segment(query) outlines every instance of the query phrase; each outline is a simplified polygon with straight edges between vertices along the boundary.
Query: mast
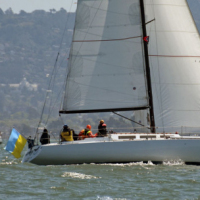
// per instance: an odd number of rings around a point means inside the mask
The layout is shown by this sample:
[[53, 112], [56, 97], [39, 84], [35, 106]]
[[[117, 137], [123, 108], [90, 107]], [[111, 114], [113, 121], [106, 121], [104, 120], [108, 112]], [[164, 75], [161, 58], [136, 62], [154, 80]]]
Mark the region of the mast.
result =
[[[149, 107], [150, 113], [150, 124], [151, 132], [154, 133], [155, 133], [155, 123], [154, 118], [153, 101], [152, 91], [151, 80], [150, 67], [149, 63], [148, 46], [147, 42], [143, 40], [144, 46], [145, 62], [146, 66], [146, 70], [147, 86], [149, 100], [149, 104], [150, 108]], [[144, 2], [145, 1], [141, 0], [140, 1], [141, 16], [142, 22], [143, 38], [147, 36], [146, 27], [145, 19]]]

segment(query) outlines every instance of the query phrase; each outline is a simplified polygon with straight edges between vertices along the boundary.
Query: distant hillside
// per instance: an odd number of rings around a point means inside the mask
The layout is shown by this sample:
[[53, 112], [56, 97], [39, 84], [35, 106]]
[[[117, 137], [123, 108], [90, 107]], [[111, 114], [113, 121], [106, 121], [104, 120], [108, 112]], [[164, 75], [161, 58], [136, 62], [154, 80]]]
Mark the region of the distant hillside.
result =
[[[60, 51], [58, 67], [61, 67], [61, 75], [65, 74], [67, 62], [67, 50], [70, 46], [73, 30], [75, 15], [75, 13], [68, 13], [63, 8], [56, 12], [53, 8], [49, 13], [42, 10], [38, 10], [31, 13], [27, 13], [23, 11], [18, 14], [14, 14], [10, 8], [4, 12], [0, 9], [0, 131], [4, 131], [10, 127], [14, 126], [23, 132], [30, 132], [30, 125], [36, 127], [40, 117], [48, 82], [58, 53], [61, 42], [62, 40], [62, 44]], [[58, 110], [53, 112], [53, 117], [58, 116]], [[60, 81], [56, 81], [55, 87], [59, 87]], [[33, 85], [37, 90], [31, 90]]]
[[[0, 83], [19, 83], [24, 76], [32, 83], [41, 83], [44, 78], [46, 73], [50, 73], [49, 66], [52, 66], [54, 63], [62, 37], [66, 54], [66, 48], [70, 46], [72, 32], [74, 21], [75, 13], [67, 13], [67, 11], [63, 9], [57, 12], [51, 9], [51, 12], [47, 12], [40, 10], [35, 11], [31, 13], [27, 13], [23, 11], [20, 12], [20, 14], [13, 14], [11, 8], [4, 13], [1, 9], [0, 12], [0, 70]], [[63, 37], [63, 33], [65, 29], [68, 30]], [[68, 23], [66, 28], [66, 22]]]
[[[58, 88], [61, 88], [62, 84], [60, 80], [63, 80], [65, 73], [67, 62], [67, 52], [69, 49], [71, 42], [75, 17], [75, 13], [67, 13], [67, 11], [63, 9], [56, 11], [52, 8], [48, 13], [42, 10], [38, 10], [31, 13], [27, 13], [23, 11], [18, 14], [14, 14], [10, 8], [4, 12], [0, 9], [0, 131], [8, 129], [13, 126], [17, 127], [19, 131], [29, 133], [34, 130], [29, 127], [36, 127], [39, 120], [44, 101], [48, 82], [59, 50], [60, 50], [58, 66], [61, 68], [58, 81], [55, 80], [55, 90], [57, 93], [52, 95], [56, 96], [59, 92], [61, 94]], [[200, 32], [200, 0], [188, 0], [189, 5], [197, 26]], [[73, 124], [77, 123], [77, 127], [87, 124], [87, 123], [94, 124], [93, 120], [102, 118], [98, 116], [88, 119], [88, 117], [82, 118], [68, 117], [67, 124]], [[61, 122], [54, 117], [58, 115], [58, 109], [55, 109], [55, 105], [51, 105], [52, 113], [53, 117], [50, 119], [51, 123], [49, 126], [52, 129], [63, 126]], [[114, 118], [111, 120], [116, 127], [119, 121], [114, 122]], [[32, 90], [33, 85], [38, 90]], [[123, 127], [124, 122], [119, 126]], [[62, 42], [61, 50], [60, 48], [61, 40]], [[55, 103], [59, 104], [58, 99]]]

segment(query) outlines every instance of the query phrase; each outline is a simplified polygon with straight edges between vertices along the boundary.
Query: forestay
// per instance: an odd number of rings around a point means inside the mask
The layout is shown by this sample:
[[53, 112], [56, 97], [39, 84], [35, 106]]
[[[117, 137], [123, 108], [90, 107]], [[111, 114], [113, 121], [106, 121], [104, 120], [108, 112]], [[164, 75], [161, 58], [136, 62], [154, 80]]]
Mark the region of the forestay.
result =
[[193, 129], [183, 127], [200, 127], [200, 41], [199, 34], [187, 4], [186, 0], [145, 0], [146, 21], [149, 21], [155, 18], [155, 21], [147, 25], [148, 35], [150, 35], [149, 51], [149, 55], [151, 70], [155, 116], [155, 121], [157, 127], [163, 127], [157, 131], [183, 131], [185, 132], [199, 130], [199, 128]]
[[148, 101], [146, 89], [145, 70], [142, 29], [141, 20], [140, 5], [139, 0], [78, 0], [75, 28], [72, 46], [69, 59], [68, 68], [68, 72], [66, 84], [66, 89], [63, 106], [63, 111], [67, 113], [74, 112], [86, 112], [120, 110], [143, 109], [148, 107]]

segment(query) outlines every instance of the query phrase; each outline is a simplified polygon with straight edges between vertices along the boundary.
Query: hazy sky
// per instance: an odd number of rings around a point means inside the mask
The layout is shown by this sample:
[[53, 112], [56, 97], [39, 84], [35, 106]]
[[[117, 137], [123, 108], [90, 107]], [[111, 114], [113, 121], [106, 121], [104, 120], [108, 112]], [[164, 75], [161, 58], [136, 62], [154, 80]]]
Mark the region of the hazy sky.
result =
[[[53, 8], [57, 10], [60, 10], [60, 8], [64, 8], [65, 9], [69, 12], [74, 12], [76, 8], [76, 4], [77, 0], [0, 0], [0, 8], [4, 11], [8, 9], [8, 8], [12, 8], [12, 9], [14, 13], [18, 13], [21, 11], [19, 10], [24, 10], [26, 12], [31, 12], [35, 10], [40, 9], [47, 11], [48, 11]], [[71, 11], [70, 9], [71, 7]]]

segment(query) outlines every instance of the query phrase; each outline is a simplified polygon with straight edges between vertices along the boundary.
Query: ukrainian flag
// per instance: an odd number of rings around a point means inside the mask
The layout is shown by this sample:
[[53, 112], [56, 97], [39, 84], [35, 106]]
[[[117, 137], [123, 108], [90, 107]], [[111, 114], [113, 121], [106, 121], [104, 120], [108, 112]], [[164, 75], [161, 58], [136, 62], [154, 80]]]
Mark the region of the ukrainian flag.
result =
[[21, 153], [27, 141], [17, 130], [13, 128], [9, 139], [7, 144], [5, 148], [4, 149], [10, 152], [15, 158], [19, 158], [21, 157]]

